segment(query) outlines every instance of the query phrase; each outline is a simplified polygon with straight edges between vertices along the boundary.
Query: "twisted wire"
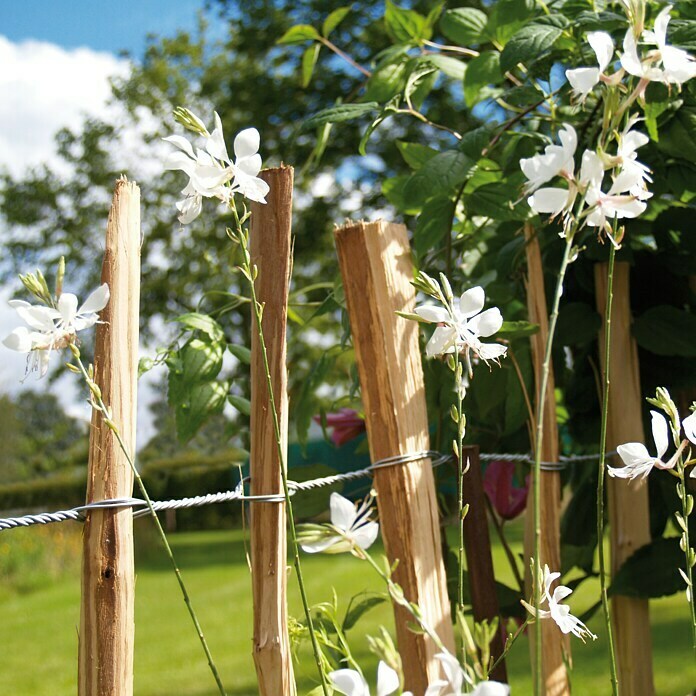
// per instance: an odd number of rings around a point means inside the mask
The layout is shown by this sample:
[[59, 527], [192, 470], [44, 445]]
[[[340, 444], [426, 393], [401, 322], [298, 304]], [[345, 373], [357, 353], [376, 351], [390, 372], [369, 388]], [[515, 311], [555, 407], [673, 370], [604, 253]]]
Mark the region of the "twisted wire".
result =
[[[134, 510], [133, 517], [138, 518], [151, 513], [146, 501], [138, 498], [126, 497], [93, 502], [67, 510], [30, 514], [18, 517], [0, 518], [0, 531], [39, 524], [48, 524], [70, 520], [84, 521], [86, 512], [97, 509], [107, 509], [130, 508]], [[354, 480], [370, 476], [377, 470], [430, 458], [433, 469], [454, 459], [453, 455], [430, 450], [422, 450], [414, 452], [381, 459], [362, 469], [318, 478], [302, 482], [288, 481], [291, 496], [300, 491], [308, 491], [332, 485], [341, 482]], [[242, 478], [233, 490], [191, 497], [161, 501], [153, 501], [152, 505], [155, 511], [190, 508], [233, 501], [282, 503], [285, 499], [284, 494], [246, 495], [244, 486], [250, 479]], [[570, 463], [597, 460], [598, 454], [580, 455], [561, 456], [558, 462], [542, 462], [542, 469], [552, 471], [560, 470]], [[525, 463], [530, 463], [534, 460], [530, 454], [485, 453], [480, 455], [481, 461], [511, 461]]]

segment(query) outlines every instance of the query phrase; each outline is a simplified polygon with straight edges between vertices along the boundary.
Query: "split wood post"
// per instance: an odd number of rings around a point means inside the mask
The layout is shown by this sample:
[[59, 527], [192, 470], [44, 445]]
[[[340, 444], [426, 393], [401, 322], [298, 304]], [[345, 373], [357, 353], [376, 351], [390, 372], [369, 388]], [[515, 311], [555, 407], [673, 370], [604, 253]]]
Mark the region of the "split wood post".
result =
[[[486, 501], [478, 446], [465, 446], [462, 455], [470, 470], [464, 475], [462, 491], [464, 505], [470, 505], [463, 525], [465, 548], [473, 614], [475, 621], [479, 622], [485, 619], [501, 618], [496, 588], [488, 522]], [[495, 662], [502, 654], [504, 649], [503, 632], [505, 627], [501, 627], [496, 633], [491, 645], [491, 656]], [[490, 677], [496, 681], [507, 682], [506, 662], [502, 659]]]
[[[527, 298], [529, 321], [539, 325], [539, 331], [530, 338], [536, 395], [535, 408], [538, 409], [542, 398], [539, 392], [541, 383], [545, 349], [548, 333], [548, 311], [545, 292], [542, 258], [538, 239], [533, 228], [529, 225], [525, 227], [527, 270]], [[541, 515], [540, 568], [547, 564], [552, 571], [560, 571], [560, 472], [542, 470], [540, 476], [540, 505]], [[568, 639], [560, 630], [554, 621], [541, 621], [543, 682], [546, 696], [569, 696], [570, 692], [564, 654], [570, 657], [570, 647]], [[543, 437], [543, 442], [531, 444], [541, 447], [541, 462], [559, 462], [559, 444], [553, 369], [551, 365], [545, 398]], [[528, 497], [524, 546], [526, 559], [533, 558], [535, 530], [533, 508], [534, 472], [532, 472]], [[533, 597], [533, 580], [530, 567], [526, 566], [525, 571], [527, 594]], [[530, 631], [530, 645], [532, 665], [536, 664], [534, 657], [536, 649], [534, 631]]]
[[[291, 230], [293, 181], [294, 171], [291, 166], [263, 170], [261, 177], [270, 187], [266, 204], [252, 203], [250, 243], [251, 263], [257, 267], [256, 291], [258, 299], [264, 306], [262, 325], [282, 438], [284, 459], [287, 455], [288, 409], [286, 353], [286, 324], [291, 265]], [[252, 502], [250, 527], [253, 599], [254, 613], [253, 654], [261, 696], [292, 696], [296, 693], [288, 634], [287, 601], [287, 570], [286, 507], [284, 503]], [[287, 462], [279, 459], [261, 346], [252, 316], [251, 365], [251, 438], [250, 457], [251, 495], [283, 494], [281, 469]]]
[[[134, 611], [134, 570], [132, 512], [131, 508], [90, 510], [86, 515], [83, 536], [82, 591], [79, 641], [78, 692], [80, 696], [132, 696], [133, 690]], [[130, 455], [135, 453], [136, 435], [140, 276], [140, 194], [138, 186], [122, 177], [116, 184], [107, 229], [101, 281], [109, 285], [111, 297], [96, 328], [94, 362], [94, 378]], [[103, 414], [94, 410], [92, 416], [89, 447], [87, 502], [132, 496], [133, 484], [132, 470], [112, 431], [103, 421]]]
[[[378, 221], [373, 223], [351, 222], [334, 231], [358, 367], [372, 462], [385, 458], [429, 449], [429, 435], [417, 323], [398, 316], [395, 311], [412, 311], [415, 303], [415, 291], [411, 283], [413, 271], [405, 226]], [[382, 536], [390, 562], [398, 562], [393, 578], [403, 589], [407, 598], [421, 607], [425, 621], [435, 630], [449, 650], [455, 649], [442, 554], [436, 493], [430, 459], [375, 470], [374, 477]], [[406, 688], [417, 694], [423, 693], [429, 683], [439, 676], [439, 667], [433, 656], [438, 650], [431, 639], [408, 629], [413, 619], [403, 608], [395, 605], [397, 639], [403, 664]]]
[[[614, 269], [611, 327], [610, 383], [607, 430], [607, 451], [613, 451], [619, 444], [644, 441], [642, 414], [643, 395], [640, 386], [637, 346], [631, 334], [631, 317], [629, 293], [629, 263], [617, 262]], [[651, 639], [648, 600], [613, 595], [611, 605], [619, 685], [622, 693], [649, 696], [654, 694]], [[606, 477], [611, 553], [611, 571], [613, 575], [627, 558], [642, 546], [650, 542], [648, 487], [646, 481], [629, 482]], [[599, 313], [605, 318], [607, 286], [607, 263], [595, 265], [596, 302]], [[600, 334], [600, 358], [604, 366], [604, 330]], [[615, 466], [622, 466], [621, 460], [616, 457]]]

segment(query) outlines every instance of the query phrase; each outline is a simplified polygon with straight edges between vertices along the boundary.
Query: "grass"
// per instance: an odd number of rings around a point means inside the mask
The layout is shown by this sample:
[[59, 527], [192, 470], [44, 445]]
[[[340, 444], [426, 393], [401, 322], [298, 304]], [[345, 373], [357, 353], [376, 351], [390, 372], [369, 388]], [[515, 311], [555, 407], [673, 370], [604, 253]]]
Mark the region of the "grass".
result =
[[[79, 573], [74, 554], [61, 573], [51, 569], [40, 583], [35, 560], [30, 585], [0, 588], [0, 616], [3, 627], [3, 652], [0, 667], [0, 693], [27, 696], [61, 696], [76, 693], [77, 649], [77, 626], [79, 622]], [[175, 534], [171, 540], [229, 696], [249, 696], [256, 693], [254, 668], [251, 656], [251, 593], [242, 532], [237, 530]], [[139, 696], [215, 696], [217, 692], [166, 559], [148, 533], [145, 520], [139, 522], [136, 536], [142, 542], [137, 557], [135, 692]], [[688, 616], [685, 598], [681, 595], [652, 602], [651, 607], [656, 689], [659, 696], [683, 696], [696, 686], [696, 667], [690, 650]], [[356, 558], [344, 555], [303, 557], [311, 602], [329, 601], [333, 585], [344, 610], [351, 595], [364, 590], [381, 591], [380, 581]], [[589, 645], [573, 641], [573, 692], [582, 695], [611, 693], [600, 617], [596, 615], [589, 625], [601, 638]], [[368, 653], [364, 634], [376, 634], [379, 625], [391, 626], [391, 609], [385, 604], [372, 609], [351, 633], [353, 650], [361, 663], [374, 666], [375, 659]], [[513, 694], [531, 694], [527, 641], [521, 640], [513, 651], [509, 663]], [[306, 694], [316, 682], [308, 647], [303, 647], [297, 673], [300, 694]], [[574, 611], [580, 613], [592, 604], [597, 595], [597, 586], [587, 582], [569, 599]], [[300, 618], [301, 610], [294, 580], [290, 577], [290, 614]], [[501, 579], [510, 580], [501, 549], [495, 546], [495, 559]], [[0, 555], [10, 556], [16, 542], [1, 538]], [[74, 526], [75, 549], [79, 547], [79, 527]], [[35, 528], [11, 533], [30, 537]], [[18, 549], [24, 540], [17, 536]]]

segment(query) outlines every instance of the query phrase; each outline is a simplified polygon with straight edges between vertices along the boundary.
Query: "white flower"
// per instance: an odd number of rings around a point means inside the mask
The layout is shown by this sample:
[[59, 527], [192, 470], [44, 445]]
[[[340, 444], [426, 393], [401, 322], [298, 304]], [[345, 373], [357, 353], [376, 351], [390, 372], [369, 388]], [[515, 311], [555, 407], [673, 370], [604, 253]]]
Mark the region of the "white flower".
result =
[[[342, 669], [328, 673], [334, 687], [338, 692], [347, 696], [370, 696], [369, 686], [364, 678], [358, 671], [350, 669]], [[381, 660], [378, 666], [376, 696], [388, 696], [398, 690], [400, 683], [398, 673]], [[401, 696], [412, 696], [410, 692], [404, 692]]]
[[431, 683], [428, 687], [424, 696], [463, 696], [468, 693], [472, 696], [509, 696], [510, 688], [507, 684], [491, 681], [479, 682], [472, 691], [465, 691], [465, 685], [471, 685], [472, 681], [463, 669], [456, 658], [448, 652], [442, 652], [434, 655], [439, 661], [445, 678]]
[[570, 606], [559, 603], [571, 594], [573, 590], [560, 584], [551, 594], [551, 584], [561, 576], [558, 572], [551, 573], [545, 564], [543, 571], [543, 584], [544, 588], [542, 602], [546, 602], [549, 608], [545, 610], [541, 609], [538, 610], [523, 600], [523, 604], [530, 613], [540, 619], [551, 618], [564, 634], [571, 633], [585, 642], [586, 636], [596, 640], [597, 636], [590, 632], [584, 623], [570, 613]]
[[325, 528], [333, 533], [306, 536], [301, 545], [302, 549], [308, 553], [324, 552], [329, 553], [340, 553], [346, 551], [351, 551], [355, 546], [365, 550], [372, 545], [378, 536], [379, 524], [369, 519], [372, 511], [371, 503], [372, 499], [369, 495], [358, 507], [335, 491], [330, 498], [331, 524]]
[[614, 44], [610, 35], [605, 32], [598, 31], [587, 34], [588, 41], [595, 53], [598, 64], [597, 68], [585, 67], [565, 71], [566, 75], [576, 95], [583, 101], [603, 76], [609, 64], [614, 53]]
[[239, 193], [250, 200], [265, 203], [265, 196], [269, 190], [268, 185], [257, 176], [261, 168], [261, 158], [258, 153], [260, 138], [258, 131], [254, 128], [245, 129], [237, 135], [234, 142], [235, 162], [231, 161], [226, 149], [220, 117], [216, 112], [214, 116], [215, 126], [213, 132], [205, 137], [205, 150], [198, 149], [194, 152], [193, 145], [185, 138], [176, 134], [163, 139], [177, 147], [180, 151], [170, 154], [165, 163], [165, 169], [183, 170], [189, 177], [189, 182], [182, 192], [184, 198], [176, 204], [180, 212], [179, 219], [182, 224], [188, 224], [201, 213], [202, 197], [215, 198], [227, 203], [233, 193]]
[[691, 443], [696, 444], [696, 410], [687, 417], [682, 420], [682, 426], [684, 430], [686, 436]]
[[[656, 17], [652, 31], [644, 31], [642, 37], [645, 43], [657, 46], [657, 50], [651, 50], [641, 59], [633, 29], [629, 27], [623, 42], [624, 52], [621, 56], [621, 64], [627, 72], [642, 79], [650, 81], [659, 81], [669, 84], [681, 84], [696, 76], [696, 61], [685, 51], [667, 44], [666, 37], [672, 6], [668, 5]], [[661, 62], [662, 68], [658, 67]]]
[[505, 355], [507, 348], [499, 344], [485, 344], [480, 341], [481, 337], [487, 338], [501, 329], [503, 319], [499, 309], [493, 308], [483, 311], [485, 296], [483, 288], [478, 286], [464, 292], [457, 303], [453, 305], [451, 313], [446, 308], [427, 305], [415, 308], [414, 312], [425, 321], [438, 324], [426, 347], [426, 353], [428, 357], [463, 351], [470, 349], [479, 357], [485, 361], [496, 360]]
[[651, 427], [657, 455], [652, 457], [643, 443], [628, 443], [617, 447], [617, 451], [625, 466], [618, 468], [608, 467], [609, 476], [633, 480], [639, 477], [646, 478], [654, 466], [661, 469], [673, 468], [676, 462], [675, 456], [666, 463], [661, 460], [668, 448], [669, 438], [668, 423], [664, 416], [656, 411], [651, 411]]
[[62, 293], [55, 308], [39, 305], [34, 305], [22, 300], [14, 300], [9, 302], [29, 328], [19, 327], [13, 331], [3, 340], [3, 344], [9, 349], [28, 354], [27, 359], [28, 371], [38, 370], [40, 378], [46, 374], [51, 351], [67, 347], [76, 337], [77, 332], [93, 326], [98, 320], [98, 313], [107, 305], [109, 298], [109, 289], [107, 284], [103, 284], [96, 290], [92, 292], [82, 306], [78, 310], [78, 299], [73, 293]]
[[538, 154], [530, 158], [520, 159], [520, 167], [529, 181], [526, 188], [527, 192], [532, 192], [551, 179], [558, 175], [571, 178], [574, 171], [574, 157], [577, 144], [577, 135], [575, 129], [569, 125], [564, 125], [559, 132], [560, 145], [551, 144], [546, 147], [543, 154]]
[[637, 116], [633, 116], [628, 122], [618, 139], [617, 154], [612, 163], [620, 165], [622, 172], [632, 177], [638, 182], [631, 191], [634, 195], [650, 197], [646, 189], [646, 182], [652, 182], [649, 168], [644, 164], [638, 161], [636, 150], [649, 142], [648, 136], [632, 129], [639, 119]]

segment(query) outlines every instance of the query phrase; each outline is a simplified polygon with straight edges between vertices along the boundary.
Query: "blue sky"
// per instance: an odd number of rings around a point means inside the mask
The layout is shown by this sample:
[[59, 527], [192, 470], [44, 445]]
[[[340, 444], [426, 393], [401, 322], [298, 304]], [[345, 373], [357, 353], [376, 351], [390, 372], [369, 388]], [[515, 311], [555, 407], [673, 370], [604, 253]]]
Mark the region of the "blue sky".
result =
[[177, 28], [192, 29], [196, 24], [196, 14], [203, 5], [203, 0], [122, 0], [118, 2], [99, 0], [26, 0], [22, 2], [7, 0], [0, 4], [0, 33], [13, 42], [19, 42], [29, 39], [51, 42], [65, 48], [89, 47], [95, 50], [117, 53], [121, 50], [131, 51], [134, 58], [138, 58], [145, 44], [145, 37], [149, 32], [163, 35], [172, 34]]

